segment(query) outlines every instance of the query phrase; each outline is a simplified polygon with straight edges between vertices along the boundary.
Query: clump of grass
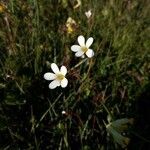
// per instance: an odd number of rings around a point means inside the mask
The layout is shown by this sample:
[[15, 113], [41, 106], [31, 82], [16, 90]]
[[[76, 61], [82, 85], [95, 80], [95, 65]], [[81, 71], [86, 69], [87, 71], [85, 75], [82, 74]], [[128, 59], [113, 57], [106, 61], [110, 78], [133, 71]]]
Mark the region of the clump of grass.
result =
[[[137, 139], [140, 150], [149, 144], [149, 135], [146, 134], [148, 121], [142, 127], [145, 132], [139, 131], [138, 124], [143, 116], [138, 114], [138, 100], [144, 92], [147, 97], [143, 97], [143, 102], [147, 104], [148, 95], [149, 87], [149, 50], [150, 44], [149, 39], [149, 22], [148, 15], [149, 5], [148, 1], [132, 0], [134, 1], [115, 1], [111, 0], [103, 1], [92, 0], [87, 2], [82, 0], [81, 4], [75, 9], [76, 1], [66, 0], [52, 1], [40, 1], [36, 0], [22, 1], [12, 0], [14, 1], [3, 2], [0, 8], [0, 149], [74, 149], [74, 145], [78, 145], [77, 149], [118, 149], [121, 147], [112, 137], [107, 135], [106, 124], [110, 123], [107, 116], [111, 116], [112, 122], [121, 118], [134, 118], [135, 122], [135, 127], [129, 128], [126, 133], [131, 140], [131, 144], [129, 144], [129, 148], [135, 149]], [[69, 71], [67, 77], [69, 83], [66, 89], [58, 88], [54, 90], [50, 90], [43, 78], [44, 73], [50, 71], [50, 64], [54, 62], [67, 67]], [[95, 55], [93, 58], [84, 60], [79, 58], [75, 58], [71, 50], [71, 46], [76, 42], [76, 38], [80, 35], [84, 35], [87, 39], [91, 35], [94, 39], [94, 44], [92, 45]], [[71, 27], [72, 30], [67, 30], [66, 22], [70, 16], [75, 22]], [[91, 17], [87, 18], [85, 14], [90, 8], [92, 13]], [[61, 113], [65, 110], [65, 114]]]

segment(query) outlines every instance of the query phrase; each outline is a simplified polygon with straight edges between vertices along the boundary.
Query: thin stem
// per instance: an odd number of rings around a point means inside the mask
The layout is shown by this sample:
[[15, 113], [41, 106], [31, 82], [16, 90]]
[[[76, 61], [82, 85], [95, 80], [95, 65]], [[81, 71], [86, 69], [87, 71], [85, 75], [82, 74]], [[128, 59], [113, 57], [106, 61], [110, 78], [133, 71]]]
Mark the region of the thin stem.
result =
[[88, 59], [86, 58], [84, 59], [77, 64], [73, 67], [70, 69], [70, 71], [76, 68], [86, 61]]

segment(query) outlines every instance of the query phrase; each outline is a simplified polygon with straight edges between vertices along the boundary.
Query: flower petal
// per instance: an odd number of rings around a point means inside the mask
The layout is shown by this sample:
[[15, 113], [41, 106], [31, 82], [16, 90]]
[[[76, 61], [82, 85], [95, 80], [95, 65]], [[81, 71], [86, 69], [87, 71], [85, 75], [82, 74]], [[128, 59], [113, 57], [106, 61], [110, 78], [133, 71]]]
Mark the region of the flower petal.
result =
[[94, 51], [92, 49], [88, 49], [88, 52], [87, 50], [86, 55], [90, 58], [94, 56]]
[[92, 14], [91, 10], [90, 10], [86, 12], [85, 13], [86, 17], [89, 19], [90, 18]]
[[60, 70], [61, 73], [65, 76], [67, 72], [67, 68], [64, 66], [62, 66]]
[[94, 39], [91, 37], [87, 39], [89, 40], [86, 41], [86, 47], [89, 48], [93, 42]]
[[53, 73], [47, 72], [49, 73], [45, 73], [44, 75], [44, 79], [47, 80], [54, 80], [56, 77], [57, 76]]
[[68, 81], [65, 77], [61, 82], [61, 87], [64, 88], [67, 86], [68, 82]]
[[72, 47], [71, 45], [71, 50], [74, 52], [76, 52], [82, 49], [81, 48], [79, 45], [73, 45]]
[[77, 57], [81, 57], [84, 53], [82, 50], [75, 53], [76, 58]]
[[57, 88], [55, 87], [60, 86], [60, 81], [59, 80], [55, 80], [53, 81], [49, 84], [49, 88], [52, 89]]
[[80, 46], [85, 46], [85, 39], [81, 34], [78, 38], [78, 42]]
[[57, 65], [54, 63], [52, 63], [51, 66], [51, 68], [55, 74], [59, 73], [59, 69]]

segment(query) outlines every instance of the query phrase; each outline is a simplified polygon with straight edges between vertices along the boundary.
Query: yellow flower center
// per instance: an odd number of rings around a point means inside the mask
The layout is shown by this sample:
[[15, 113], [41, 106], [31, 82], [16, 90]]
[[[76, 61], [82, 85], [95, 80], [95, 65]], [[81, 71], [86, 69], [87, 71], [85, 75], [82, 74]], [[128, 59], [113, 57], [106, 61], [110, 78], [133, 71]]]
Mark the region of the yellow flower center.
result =
[[4, 5], [0, 3], [0, 13], [4, 12], [5, 8], [5, 6]]
[[67, 30], [68, 34], [71, 34], [73, 32], [73, 28], [70, 26], [68, 26]]
[[64, 79], [64, 75], [62, 74], [57, 74], [57, 79], [61, 81], [62, 80]]
[[81, 47], [81, 49], [84, 53], [87, 52], [88, 48], [86, 46], [82, 46], [84, 47]]
[[4, 8], [0, 5], [0, 12], [3, 12]]

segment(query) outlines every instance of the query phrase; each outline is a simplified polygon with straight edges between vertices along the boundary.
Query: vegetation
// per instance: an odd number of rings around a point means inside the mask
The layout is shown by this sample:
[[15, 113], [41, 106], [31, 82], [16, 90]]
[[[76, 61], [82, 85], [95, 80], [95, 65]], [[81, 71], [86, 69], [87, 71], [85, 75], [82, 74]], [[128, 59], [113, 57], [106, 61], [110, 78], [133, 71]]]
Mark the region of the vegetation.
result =
[[[44, 150], [48, 149], [69, 150], [79, 149], [86, 150], [103, 150], [130, 149], [145, 150], [150, 148], [150, 138], [149, 133], [150, 127], [149, 110], [150, 102], [150, 87], [149, 74], [150, 66], [149, 62], [150, 58], [150, 53], [149, 49], [150, 45], [149, 37], [150, 33], [149, 22], [149, 15], [150, 5], [148, 0], [84, 0], [80, 1], [72, 0], [9, 0], [0, 3], [0, 149], [5, 150]], [[52, 90], [48, 88], [48, 82], [44, 80], [43, 75], [51, 70], [50, 65], [55, 62], [60, 68], [63, 64], [68, 70], [66, 77], [69, 85], [65, 88], [58, 87]], [[93, 37], [94, 41], [91, 47], [94, 51], [95, 55], [91, 58], [77, 58], [71, 50], [71, 46], [76, 44], [78, 35], [84, 35], [86, 38]], [[91, 16], [86, 16], [85, 12], [91, 10]]]

